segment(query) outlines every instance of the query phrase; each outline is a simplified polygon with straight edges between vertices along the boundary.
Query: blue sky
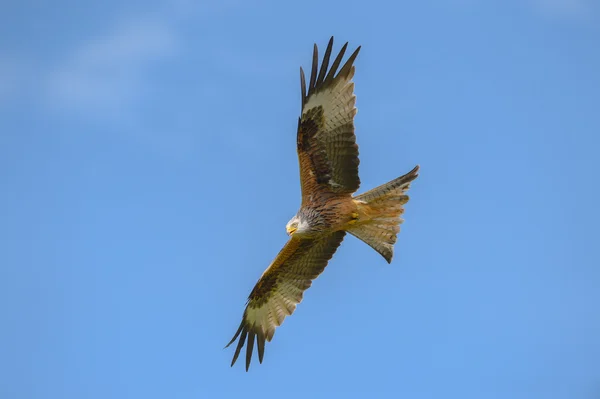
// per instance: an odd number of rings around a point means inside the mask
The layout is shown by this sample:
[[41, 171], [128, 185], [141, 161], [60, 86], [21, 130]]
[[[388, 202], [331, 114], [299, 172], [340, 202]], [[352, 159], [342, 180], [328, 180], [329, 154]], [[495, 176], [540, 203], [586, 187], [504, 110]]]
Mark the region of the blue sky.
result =
[[[0, 8], [0, 269], [0, 398], [87, 398], [316, 397], [320, 396], [434, 398], [597, 398], [600, 393], [600, 255], [597, 242], [600, 105], [600, 5], [590, 0], [487, 1], [450, 0], [418, 2], [184, 2], [5, 2]], [[374, 187], [421, 165], [421, 175], [414, 184], [392, 265], [354, 237], [347, 238], [324, 273], [266, 347], [265, 360], [246, 373], [241, 364], [229, 368], [233, 349], [222, 350], [237, 328], [248, 292], [287, 239], [284, 226], [300, 205], [295, 133], [300, 103], [298, 66], [309, 66], [313, 41], [323, 48], [332, 34], [338, 49], [344, 41], [364, 46], [356, 62], [357, 136], [360, 147], [362, 191]]]

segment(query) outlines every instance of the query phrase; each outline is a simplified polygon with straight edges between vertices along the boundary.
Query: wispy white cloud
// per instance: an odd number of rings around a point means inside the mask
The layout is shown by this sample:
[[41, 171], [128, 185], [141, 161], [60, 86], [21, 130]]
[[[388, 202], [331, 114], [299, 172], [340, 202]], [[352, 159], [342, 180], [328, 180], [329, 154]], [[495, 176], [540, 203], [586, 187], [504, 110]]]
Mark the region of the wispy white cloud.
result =
[[46, 99], [51, 106], [86, 111], [117, 112], [132, 103], [141, 93], [144, 80], [144, 73], [148, 66], [158, 62], [176, 53], [178, 45], [176, 34], [166, 21], [158, 18], [146, 17], [131, 19], [104, 34], [90, 39], [78, 48], [49, 74], [46, 85]]
[[153, 73], [152, 68], [179, 54], [181, 49], [187, 46], [184, 34], [179, 29], [189, 18], [198, 19], [219, 15], [238, 5], [239, 0], [208, 1], [199, 3], [188, 0], [169, 0], [152, 13], [125, 18], [121, 18], [121, 23], [107, 27], [105, 31], [91, 35], [78, 46], [68, 51], [65, 58], [58, 61], [50, 71], [41, 77], [45, 104], [55, 110], [84, 112], [88, 116], [100, 115], [104, 118], [111, 115], [116, 117], [128, 114], [151, 87]]
[[[200, 3], [187, 0], [170, 0], [152, 12], [119, 17], [119, 10], [115, 16], [119, 22], [106, 24], [100, 31], [81, 31], [76, 43], [62, 43], [50, 60], [42, 60], [35, 54], [30, 55], [31, 61], [23, 63], [29, 68], [14, 67], [12, 62], [0, 62], [0, 105], [3, 99], [14, 100], [13, 93], [20, 93], [27, 106], [71, 120], [103, 126], [103, 131], [112, 131], [156, 149], [160, 153], [179, 158], [189, 152], [198, 136], [196, 123], [197, 111], [160, 102], [170, 101], [155, 94], [165, 90], [164, 82], [155, 80], [162, 76], [167, 63], [178, 63], [188, 55], [184, 50], [199, 48], [198, 37], [191, 42], [186, 28], [209, 18], [224, 15], [232, 9], [238, 10], [248, 6], [239, 0], [209, 1]], [[205, 52], [203, 61], [212, 63], [209, 68], [236, 68], [244, 71], [265, 72], [252, 54], [234, 52], [237, 43], [225, 43], [217, 38], [203, 38], [207, 45], [200, 48]], [[225, 95], [217, 84], [208, 80], [202, 88], [202, 96], [212, 95], [214, 100]], [[163, 115], [152, 116], [151, 109], [169, 109], [168, 124]]]

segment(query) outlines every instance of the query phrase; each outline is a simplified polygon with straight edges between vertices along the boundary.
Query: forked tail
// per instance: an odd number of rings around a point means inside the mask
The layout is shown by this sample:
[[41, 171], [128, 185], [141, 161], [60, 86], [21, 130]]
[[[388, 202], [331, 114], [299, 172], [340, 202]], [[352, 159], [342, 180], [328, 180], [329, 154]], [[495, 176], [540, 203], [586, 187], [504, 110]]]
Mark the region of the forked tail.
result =
[[393, 246], [397, 239], [397, 235], [400, 230], [400, 224], [404, 221], [401, 217], [404, 211], [403, 205], [407, 203], [410, 198], [405, 193], [409, 188], [410, 184], [418, 175], [419, 165], [406, 174], [376, 188], [354, 197], [358, 207], [359, 218], [353, 226], [349, 228], [348, 232], [365, 242], [379, 253], [390, 263], [393, 256]]

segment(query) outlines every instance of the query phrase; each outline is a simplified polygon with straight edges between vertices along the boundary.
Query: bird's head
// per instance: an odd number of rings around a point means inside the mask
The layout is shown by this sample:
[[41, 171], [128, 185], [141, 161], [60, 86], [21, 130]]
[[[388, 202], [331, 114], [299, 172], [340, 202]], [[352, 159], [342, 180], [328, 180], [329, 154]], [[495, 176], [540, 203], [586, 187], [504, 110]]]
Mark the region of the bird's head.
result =
[[298, 229], [300, 222], [300, 221], [297, 215], [296, 215], [287, 223], [286, 227], [286, 231], [289, 236], [290, 236], [295, 233]]
[[291, 235], [296, 234], [298, 235], [303, 234], [310, 234], [310, 227], [308, 223], [297, 215], [296, 215], [287, 223], [286, 228], [287, 234], [291, 236]]

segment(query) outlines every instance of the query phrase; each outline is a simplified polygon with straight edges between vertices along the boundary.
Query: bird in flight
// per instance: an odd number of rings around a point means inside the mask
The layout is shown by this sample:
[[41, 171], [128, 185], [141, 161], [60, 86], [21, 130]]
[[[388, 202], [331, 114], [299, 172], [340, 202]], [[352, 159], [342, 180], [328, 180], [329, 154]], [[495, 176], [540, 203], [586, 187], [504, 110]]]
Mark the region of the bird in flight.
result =
[[246, 371], [248, 371], [256, 342], [259, 361], [263, 362], [265, 341], [271, 341], [277, 327], [281, 325], [285, 317], [291, 315], [303, 297], [303, 293], [322, 272], [348, 232], [373, 248], [390, 263], [393, 256], [393, 247], [402, 222], [403, 207], [409, 199], [406, 194], [410, 184], [418, 175], [418, 165], [406, 174], [360, 195], [354, 196], [360, 185], [358, 173], [359, 159], [353, 120], [356, 113], [353, 77], [355, 68], [353, 64], [361, 47], [356, 49], [337, 72], [349, 43], [343, 46], [329, 69], [329, 64], [333, 43], [333, 36], [328, 43], [320, 68], [318, 64], [318, 47], [314, 45], [311, 76], [307, 87], [304, 71], [300, 67], [301, 89], [301, 115], [298, 122], [297, 139], [301, 189], [301, 206], [297, 213], [285, 226], [290, 239], [262, 275], [249, 295], [240, 326], [226, 348], [239, 338], [231, 365], [235, 364], [242, 349], [246, 343]]

